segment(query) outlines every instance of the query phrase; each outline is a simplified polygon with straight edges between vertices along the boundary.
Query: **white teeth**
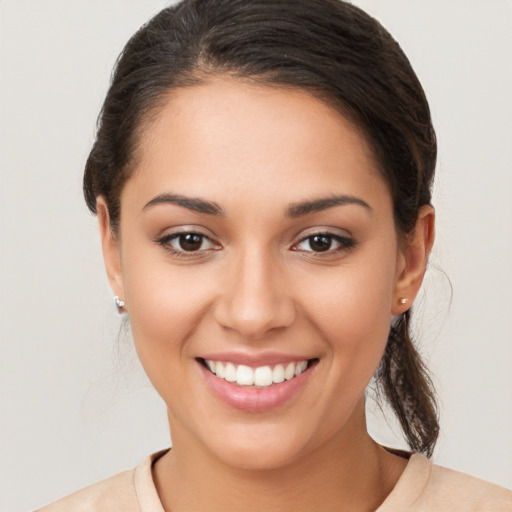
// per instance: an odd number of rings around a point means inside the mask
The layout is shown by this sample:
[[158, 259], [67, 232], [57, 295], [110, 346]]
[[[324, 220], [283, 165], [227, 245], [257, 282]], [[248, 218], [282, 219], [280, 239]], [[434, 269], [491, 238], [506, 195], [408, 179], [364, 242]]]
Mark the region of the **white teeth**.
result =
[[295, 376], [297, 376], [304, 372], [307, 366], [307, 361], [302, 361], [296, 365], [295, 372]]
[[285, 372], [284, 368], [282, 364], [279, 364], [273, 369], [272, 374], [272, 381], [275, 383], [280, 383], [284, 381], [285, 379]]
[[236, 381], [238, 385], [254, 385], [254, 373], [253, 369], [247, 366], [243, 365], [239, 365], [236, 371]]
[[282, 364], [278, 364], [273, 368], [269, 365], [254, 368], [244, 365], [236, 365], [231, 362], [224, 363], [219, 361], [205, 360], [206, 364], [212, 373], [216, 374], [217, 377], [224, 379], [229, 382], [234, 383], [240, 386], [249, 386], [268, 387], [274, 384], [279, 384], [286, 380], [290, 380], [304, 372], [308, 365], [308, 361], [304, 360], [296, 363], [291, 362], [286, 365]]
[[286, 380], [291, 380], [295, 375], [295, 364], [293, 363], [289, 363], [286, 368], [284, 374]]
[[254, 384], [257, 386], [266, 387], [271, 385], [273, 381], [272, 376], [273, 375], [272, 370], [269, 365], [262, 367], [258, 367], [254, 372]]
[[235, 365], [232, 363], [228, 362], [225, 366], [225, 380], [229, 382], [235, 382], [237, 379], [237, 373]]
[[225, 378], [225, 369], [223, 363], [220, 362], [216, 362], [215, 365], [215, 372], [217, 376], [221, 378]]

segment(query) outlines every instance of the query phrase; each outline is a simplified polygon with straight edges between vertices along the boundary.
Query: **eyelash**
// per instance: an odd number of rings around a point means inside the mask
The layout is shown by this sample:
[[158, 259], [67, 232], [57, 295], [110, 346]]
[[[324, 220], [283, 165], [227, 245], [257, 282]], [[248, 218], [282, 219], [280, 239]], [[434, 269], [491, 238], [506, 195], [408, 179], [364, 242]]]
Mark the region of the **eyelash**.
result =
[[[180, 258], [192, 258], [205, 255], [205, 252], [220, 249], [220, 245], [216, 245], [208, 236], [202, 233], [193, 231], [185, 231], [166, 235], [155, 241], [173, 256]], [[358, 243], [352, 238], [351, 238], [328, 232], [317, 232], [308, 235], [300, 240], [291, 247], [292, 251], [314, 254], [317, 257], [325, 257], [334, 255], [344, 251], [348, 251], [354, 248]], [[210, 242], [213, 247], [206, 249], [202, 249], [187, 251], [184, 249], [178, 249], [172, 246], [171, 242], [175, 240], [178, 241], [180, 237], [191, 236], [201, 237], [201, 246], [206, 242]], [[300, 245], [309, 241], [310, 244], [315, 237], [323, 237], [329, 239], [331, 244], [334, 242], [339, 246], [333, 249], [329, 248], [324, 251], [320, 251], [297, 249]]]
[[[174, 256], [180, 258], [193, 258], [203, 254], [207, 251], [216, 250], [221, 247], [215, 244], [208, 236], [202, 233], [193, 231], [184, 231], [166, 235], [157, 240], [157, 243]], [[201, 249], [193, 251], [187, 251], [183, 249], [177, 249], [170, 244], [174, 240], [179, 241], [180, 237], [188, 236], [190, 235], [200, 237], [201, 241], [201, 246], [207, 241], [211, 242], [212, 248], [206, 249]]]
[[[334, 255], [344, 251], [352, 250], [358, 243], [354, 240], [355, 239], [328, 232], [317, 232], [308, 235], [292, 246], [292, 250], [315, 254], [315, 257], [325, 257]], [[312, 250], [310, 251], [298, 249], [295, 248], [308, 241], [311, 248], [311, 241], [316, 237], [323, 237], [329, 239], [331, 243], [334, 242], [339, 246], [333, 249], [328, 249], [324, 251], [316, 251]]]

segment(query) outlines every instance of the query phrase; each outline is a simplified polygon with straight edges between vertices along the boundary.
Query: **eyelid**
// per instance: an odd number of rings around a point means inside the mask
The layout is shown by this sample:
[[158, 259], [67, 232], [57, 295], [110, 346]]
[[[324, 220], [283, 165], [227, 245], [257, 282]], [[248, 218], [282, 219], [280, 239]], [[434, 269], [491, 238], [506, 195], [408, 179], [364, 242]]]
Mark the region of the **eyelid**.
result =
[[[187, 258], [197, 258], [205, 255], [213, 250], [221, 250], [222, 246], [212, 235], [205, 233], [206, 229], [202, 227], [191, 225], [165, 229], [164, 233], [155, 237], [154, 242], [161, 246], [170, 253], [178, 257]], [[293, 251], [308, 253], [317, 257], [327, 257], [342, 252], [346, 252], [352, 249], [357, 245], [357, 241], [353, 237], [347, 230], [342, 230], [338, 228], [328, 227], [315, 227], [303, 231], [296, 235], [295, 239], [290, 248]], [[205, 249], [200, 249], [192, 251], [188, 251], [173, 247], [170, 242], [185, 234], [195, 234], [210, 242], [211, 246]], [[311, 238], [320, 235], [330, 237], [337, 243], [338, 247], [321, 251], [299, 249], [297, 246]]]
[[[180, 236], [185, 235], [196, 235], [201, 237], [203, 242], [207, 241], [208, 243], [209, 241], [212, 246], [216, 246], [215, 245], [212, 239], [206, 235], [197, 232], [185, 231], [186, 232], [181, 232], [169, 234], [164, 236], [161, 240], [165, 240], [169, 242], [174, 240], [178, 240]], [[198, 252], [206, 250], [207, 249], [200, 249], [196, 251], [183, 251], [186, 252]]]
[[200, 225], [190, 224], [184, 225], [180, 224], [175, 226], [168, 225], [163, 229], [159, 230], [159, 233], [155, 237], [155, 239], [159, 239], [169, 235], [177, 235], [187, 233], [196, 233], [211, 239], [216, 239], [215, 235], [208, 229]]
[[345, 238], [353, 238], [353, 235], [350, 230], [344, 228], [328, 225], [318, 225], [310, 227], [297, 231], [293, 236], [293, 240], [299, 241], [305, 238], [316, 235], [322, 234], [335, 236], [339, 236]]
[[[206, 230], [197, 226], [188, 225], [190, 226], [180, 226], [170, 230], [164, 230], [164, 234], [161, 234], [155, 237], [154, 241], [168, 252], [175, 256], [183, 258], [197, 258], [205, 255], [213, 250], [218, 250], [223, 247], [216, 241], [212, 235], [205, 233]], [[180, 235], [184, 235], [187, 234], [194, 234], [202, 237], [210, 242], [212, 247], [205, 249], [200, 249], [196, 251], [187, 251], [178, 249], [172, 246], [171, 241], [177, 239]]]
[[[335, 231], [335, 228], [320, 228], [322, 227], [313, 229], [309, 232], [302, 232], [296, 241], [291, 245], [291, 250], [304, 253], [309, 253], [317, 257], [324, 257], [331, 256], [340, 252], [345, 252], [354, 248], [357, 244], [357, 242], [352, 235], [345, 231], [344, 230], [345, 235]], [[331, 249], [324, 251], [309, 251], [295, 248], [300, 244], [315, 236], [319, 236], [320, 235], [329, 237], [336, 241], [339, 245], [337, 248]]]
[[198, 225], [191, 224], [189, 225], [184, 225], [168, 226], [165, 228], [160, 230], [159, 233], [154, 236], [153, 240], [157, 243], [165, 238], [168, 239], [181, 235], [186, 234], [196, 234], [206, 238], [212, 241], [215, 245], [220, 245], [217, 241], [217, 236], [208, 229], [202, 226]]

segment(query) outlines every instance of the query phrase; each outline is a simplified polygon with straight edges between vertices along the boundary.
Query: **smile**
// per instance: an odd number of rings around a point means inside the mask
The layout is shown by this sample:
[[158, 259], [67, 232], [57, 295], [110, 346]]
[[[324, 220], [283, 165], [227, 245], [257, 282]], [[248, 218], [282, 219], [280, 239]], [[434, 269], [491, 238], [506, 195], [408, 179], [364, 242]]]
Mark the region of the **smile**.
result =
[[213, 354], [206, 357], [197, 358], [198, 368], [203, 376], [203, 381], [215, 396], [223, 403], [232, 408], [252, 413], [269, 411], [280, 406], [284, 406], [305, 388], [310, 376], [315, 370], [319, 362], [319, 358], [309, 359], [292, 359], [288, 356], [283, 356], [267, 354], [258, 358], [245, 357], [238, 354], [216, 354], [217, 358]]
[[267, 365], [254, 368], [246, 365], [229, 362], [214, 361], [208, 359], [204, 359], [205, 364], [214, 375], [219, 378], [231, 383], [235, 383], [239, 386], [254, 386], [258, 388], [267, 388], [273, 385], [288, 381], [302, 374], [308, 368], [308, 360], [272, 365], [274, 366]]

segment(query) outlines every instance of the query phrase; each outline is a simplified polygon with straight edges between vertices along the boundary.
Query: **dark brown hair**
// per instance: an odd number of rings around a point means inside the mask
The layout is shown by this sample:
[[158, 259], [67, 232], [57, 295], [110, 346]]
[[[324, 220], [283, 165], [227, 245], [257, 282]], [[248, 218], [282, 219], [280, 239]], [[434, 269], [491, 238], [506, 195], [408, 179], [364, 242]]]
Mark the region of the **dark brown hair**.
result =
[[[117, 230], [120, 213], [120, 193], [134, 166], [140, 134], [173, 89], [207, 82], [209, 78], [220, 73], [273, 86], [305, 89], [335, 108], [362, 130], [372, 147], [379, 170], [389, 187], [393, 198], [395, 223], [399, 237], [406, 237], [414, 227], [420, 207], [430, 203], [437, 149], [435, 135], [425, 94], [408, 60], [395, 40], [377, 21], [358, 8], [340, 0], [186, 0], [163, 10], [142, 27], [128, 42], [118, 60], [98, 122], [97, 137], [86, 164], [84, 178], [85, 199], [90, 210], [95, 213], [97, 196], [104, 196], [108, 205], [112, 229]], [[410, 312], [406, 312], [392, 328], [383, 359], [376, 375], [377, 381], [397, 416], [412, 450], [431, 455], [438, 435], [437, 409], [431, 381], [409, 335]]]

